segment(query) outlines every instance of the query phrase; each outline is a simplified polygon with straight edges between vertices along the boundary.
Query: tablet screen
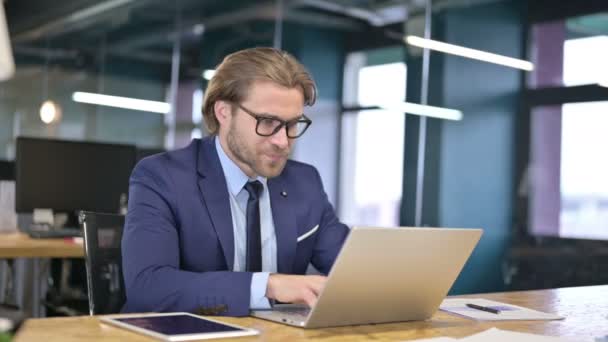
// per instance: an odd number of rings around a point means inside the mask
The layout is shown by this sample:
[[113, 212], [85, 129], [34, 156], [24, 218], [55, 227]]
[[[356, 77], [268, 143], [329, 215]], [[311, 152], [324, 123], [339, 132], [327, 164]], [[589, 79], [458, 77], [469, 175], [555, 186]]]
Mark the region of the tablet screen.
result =
[[155, 332], [167, 335], [197, 334], [206, 333], [231, 332], [238, 331], [242, 331], [241, 329], [215, 322], [187, 315], [172, 315], [168, 316], [156, 316], [144, 317], [122, 318], [114, 318], [114, 320], [120, 322], [132, 325], [143, 329], [147, 329]]

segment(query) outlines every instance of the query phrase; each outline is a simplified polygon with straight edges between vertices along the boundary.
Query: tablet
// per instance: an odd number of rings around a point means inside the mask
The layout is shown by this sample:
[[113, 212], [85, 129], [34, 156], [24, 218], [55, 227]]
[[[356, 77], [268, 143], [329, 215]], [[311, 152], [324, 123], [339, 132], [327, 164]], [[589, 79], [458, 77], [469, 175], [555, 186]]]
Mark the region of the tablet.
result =
[[104, 323], [107, 323], [166, 341], [183, 341], [221, 338], [245, 336], [250, 336], [260, 334], [257, 330], [250, 329], [205, 318], [188, 313], [180, 312], [176, 313], [169, 313], [147, 314], [123, 316], [105, 317], [98, 318]]

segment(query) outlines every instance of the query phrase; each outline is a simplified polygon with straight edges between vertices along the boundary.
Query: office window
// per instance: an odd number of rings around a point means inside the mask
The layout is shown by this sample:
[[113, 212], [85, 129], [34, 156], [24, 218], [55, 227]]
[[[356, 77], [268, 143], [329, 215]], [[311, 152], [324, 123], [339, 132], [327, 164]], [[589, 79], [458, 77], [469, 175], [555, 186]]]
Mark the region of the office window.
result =
[[191, 139], [199, 138], [197, 139], [203, 138], [203, 132], [202, 128], [203, 122], [202, 112], [203, 96], [203, 89], [196, 89], [192, 95], [192, 122], [194, 127], [191, 132]]
[[[343, 114], [342, 122], [340, 207], [338, 213], [344, 222], [351, 225], [397, 226], [399, 222], [399, 210], [402, 190], [404, 141], [404, 114], [380, 110], [367, 110]], [[361, 59], [351, 58], [354, 67], [345, 70], [345, 83], [347, 82], [348, 72], [354, 73], [351, 80], [356, 86], [350, 89], [353, 96], [349, 99], [345, 96], [345, 102], [355, 102], [361, 106], [377, 105], [386, 102], [405, 101], [406, 66], [403, 62], [368, 66], [364, 65], [365, 61]]]
[[[529, 198], [528, 211], [529, 232], [534, 235], [587, 239], [608, 239], [608, 162], [605, 151], [608, 141], [608, 101], [595, 93], [579, 93], [582, 102], [568, 103], [567, 96], [570, 87], [595, 84], [608, 84], [608, 74], [606, 67], [608, 56], [608, 37], [606, 33], [606, 12], [532, 24], [531, 34], [531, 56], [537, 67], [529, 79], [530, 88], [556, 87], [559, 91], [550, 99], [556, 104], [535, 106], [531, 108], [530, 163], [528, 169]], [[529, 92], [534, 97], [534, 89]]]
[[608, 59], [608, 31], [606, 31], [606, 25], [608, 13], [598, 13], [596, 14], [588, 15], [553, 21], [533, 24], [531, 30], [531, 37], [530, 56], [536, 67], [528, 79], [530, 87], [535, 88], [584, 85], [608, 82], [608, 74], [605, 70], [605, 66]]
[[608, 161], [606, 150], [608, 143], [608, 102], [598, 102], [594, 103], [585, 103], [565, 104], [562, 108], [561, 189], [560, 236], [600, 239], [608, 239]]
[[606, 64], [608, 60], [608, 36], [594, 36], [590, 37], [573, 39], [566, 40], [564, 44], [564, 69], [563, 82], [565, 86], [573, 86], [589, 84], [608, 83], [608, 70], [606, 70]]
[[608, 239], [608, 160], [605, 149], [608, 144], [608, 102], [568, 103], [560, 106], [545, 106], [536, 108], [532, 114], [532, 142], [530, 178], [531, 192], [530, 211], [532, 234], [587, 239]]

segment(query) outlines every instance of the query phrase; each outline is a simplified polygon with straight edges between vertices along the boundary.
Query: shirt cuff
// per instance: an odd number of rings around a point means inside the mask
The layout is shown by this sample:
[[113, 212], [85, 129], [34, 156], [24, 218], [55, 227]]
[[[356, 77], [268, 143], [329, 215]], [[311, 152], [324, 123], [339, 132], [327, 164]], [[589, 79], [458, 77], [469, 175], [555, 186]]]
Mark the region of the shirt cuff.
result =
[[257, 272], [252, 275], [250, 298], [250, 309], [270, 309], [271, 307], [270, 303], [268, 299], [265, 295], [267, 287], [269, 275], [271, 273], [265, 272]]

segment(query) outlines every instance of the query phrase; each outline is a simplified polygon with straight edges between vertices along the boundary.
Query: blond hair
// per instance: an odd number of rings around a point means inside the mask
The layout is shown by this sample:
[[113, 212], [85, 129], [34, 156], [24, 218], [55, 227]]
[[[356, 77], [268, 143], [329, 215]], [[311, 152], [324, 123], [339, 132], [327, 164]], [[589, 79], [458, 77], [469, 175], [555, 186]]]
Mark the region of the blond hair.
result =
[[305, 105], [309, 106], [313, 105], [316, 99], [316, 84], [304, 66], [288, 53], [278, 49], [267, 47], [259, 47], [239, 51], [226, 56], [220, 65], [216, 68], [216, 72], [210, 81], [206, 90], [202, 110], [206, 127], [210, 134], [217, 134], [220, 125], [215, 115], [214, 104], [219, 100], [235, 103], [240, 103], [246, 99], [250, 87], [254, 81], [270, 81], [287, 88], [300, 87], [303, 92]]

